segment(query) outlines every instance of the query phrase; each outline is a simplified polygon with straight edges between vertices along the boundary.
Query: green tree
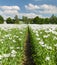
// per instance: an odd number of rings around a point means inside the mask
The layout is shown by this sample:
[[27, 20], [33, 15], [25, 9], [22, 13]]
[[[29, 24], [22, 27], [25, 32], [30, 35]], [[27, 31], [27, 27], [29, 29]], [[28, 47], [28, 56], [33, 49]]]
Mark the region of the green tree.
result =
[[53, 24], [57, 24], [57, 17], [55, 15], [54, 17], [54, 13], [50, 18], [50, 23]]
[[34, 24], [37, 24], [38, 22], [39, 17], [38, 16], [34, 18], [33, 21]]
[[4, 23], [4, 19], [0, 14], [0, 24]]
[[14, 19], [11, 19], [9, 16], [6, 20], [6, 23], [11, 24], [15, 23], [14, 22]]
[[16, 24], [19, 24], [19, 20], [18, 15], [15, 15], [14, 19]]
[[45, 18], [44, 20], [44, 24], [50, 24], [50, 19], [49, 18]]
[[24, 16], [23, 15], [22, 19], [25, 24], [28, 24], [29, 22], [28, 17]]
[[43, 18], [42, 20], [39, 16], [37, 16], [33, 19], [33, 23], [36, 24], [42, 24], [43, 22], [42, 23]]
[[29, 24], [33, 24], [33, 18], [28, 18], [28, 22]]

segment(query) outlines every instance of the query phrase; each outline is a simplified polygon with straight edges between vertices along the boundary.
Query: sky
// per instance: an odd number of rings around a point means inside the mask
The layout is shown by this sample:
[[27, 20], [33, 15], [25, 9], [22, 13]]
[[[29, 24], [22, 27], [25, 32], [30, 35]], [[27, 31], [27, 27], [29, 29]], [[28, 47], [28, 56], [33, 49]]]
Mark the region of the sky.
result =
[[51, 17], [51, 16], [53, 13], [56, 17], [57, 15], [57, 0], [0, 0], [0, 16], [1, 14], [4, 18], [5, 19], [9, 17], [15, 18], [13, 17], [16, 15], [18, 15], [19, 18], [22, 18], [22, 16], [27, 16], [29, 18], [33, 18], [37, 16], [45, 18], [46, 17]]

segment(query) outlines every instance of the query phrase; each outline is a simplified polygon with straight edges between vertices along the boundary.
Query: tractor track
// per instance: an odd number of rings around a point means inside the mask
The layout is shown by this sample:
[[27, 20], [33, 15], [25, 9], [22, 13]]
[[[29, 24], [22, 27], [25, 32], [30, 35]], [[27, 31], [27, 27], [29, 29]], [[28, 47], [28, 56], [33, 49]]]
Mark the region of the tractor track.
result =
[[35, 65], [34, 61], [33, 61], [31, 48], [32, 47], [30, 41], [30, 39], [29, 28], [28, 29], [27, 40], [26, 40], [24, 52], [25, 52], [24, 55], [25, 53], [25, 58], [23, 64], [24, 65]]

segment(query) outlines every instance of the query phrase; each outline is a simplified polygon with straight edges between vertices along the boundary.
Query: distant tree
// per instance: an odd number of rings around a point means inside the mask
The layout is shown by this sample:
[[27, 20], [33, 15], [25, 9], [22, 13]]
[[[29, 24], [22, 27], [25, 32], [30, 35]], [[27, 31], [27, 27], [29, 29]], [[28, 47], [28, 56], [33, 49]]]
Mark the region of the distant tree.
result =
[[42, 19], [38, 16], [37, 16], [33, 19], [33, 23], [36, 24], [42, 24]]
[[50, 19], [49, 18], [45, 18], [44, 20], [44, 24], [50, 24]]
[[4, 23], [4, 19], [0, 14], [0, 24]]
[[50, 23], [53, 24], [57, 24], [57, 17], [55, 15], [54, 17], [54, 13], [50, 18]]
[[57, 17], [53, 15], [49, 18], [41, 18], [38, 16], [37, 16], [33, 19], [33, 23], [36, 24], [57, 24]]
[[22, 16], [22, 21], [26, 24], [32, 24], [33, 22], [33, 18], [29, 18], [25, 16]]
[[28, 24], [29, 22], [29, 21], [28, 17], [24, 16], [23, 15], [22, 19], [25, 24]]
[[6, 20], [6, 23], [11, 24], [15, 23], [14, 22], [14, 19], [11, 19], [9, 16]]
[[37, 16], [33, 19], [33, 23], [35, 24], [39, 23], [38, 22], [39, 17]]
[[40, 18], [40, 23], [38, 24], [44, 24], [44, 18]]
[[33, 18], [28, 18], [28, 22], [29, 24], [33, 24]]
[[19, 20], [18, 15], [15, 15], [14, 19], [16, 24], [19, 24]]

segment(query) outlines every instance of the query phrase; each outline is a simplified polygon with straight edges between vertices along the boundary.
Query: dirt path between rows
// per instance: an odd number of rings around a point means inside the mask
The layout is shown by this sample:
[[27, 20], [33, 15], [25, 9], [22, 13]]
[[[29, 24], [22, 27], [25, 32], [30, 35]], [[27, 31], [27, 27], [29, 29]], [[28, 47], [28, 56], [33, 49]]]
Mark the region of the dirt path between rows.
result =
[[23, 65], [35, 65], [34, 61], [33, 61], [31, 48], [30, 39], [29, 28], [28, 29], [27, 40], [26, 41], [25, 48], [24, 53], [25, 51], [25, 59]]

